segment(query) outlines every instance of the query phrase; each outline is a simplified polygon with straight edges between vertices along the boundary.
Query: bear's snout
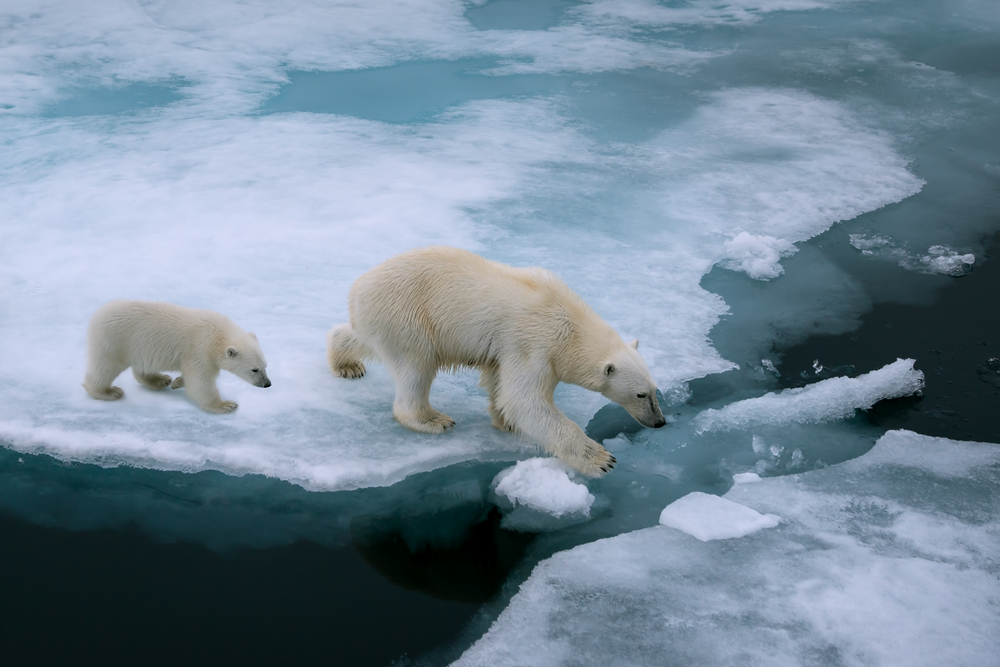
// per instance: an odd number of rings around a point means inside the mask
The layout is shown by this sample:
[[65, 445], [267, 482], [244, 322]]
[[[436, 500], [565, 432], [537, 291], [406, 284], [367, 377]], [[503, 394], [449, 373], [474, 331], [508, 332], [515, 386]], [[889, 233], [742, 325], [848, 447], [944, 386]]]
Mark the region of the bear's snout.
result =
[[264, 388], [268, 388], [271, 386], [271, 382], [269, 379], [265, 379], [262, 385], [260, 385]]
[[664, 418], [660, 418], [655, 421], [653, 425], [654, 428], [660, 428], [666, 425], [666, 421]]

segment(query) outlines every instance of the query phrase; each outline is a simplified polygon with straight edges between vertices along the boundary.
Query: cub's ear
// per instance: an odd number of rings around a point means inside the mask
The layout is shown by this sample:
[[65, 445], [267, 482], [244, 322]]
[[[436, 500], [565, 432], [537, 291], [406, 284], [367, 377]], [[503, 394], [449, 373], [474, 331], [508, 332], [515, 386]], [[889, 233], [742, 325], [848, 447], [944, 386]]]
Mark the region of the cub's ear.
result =
[[257, 340], [255, 333], [251, 332], [250, 331], [248, 335], [255, 340]]
[[239, 355], [239, 351], [234, 347], [231, 346], [227, 348], [226, 352], [228, 357], [233, 358]]
[[604, 375], [609, 376], [615, 372], [615, 366], [612, 364], [607, 364], [604, 370]]
[[635, 350], [639, 349], [638, 348], [639, 343], [638, 339], [635, 339], [629, 343], [628, 346]]

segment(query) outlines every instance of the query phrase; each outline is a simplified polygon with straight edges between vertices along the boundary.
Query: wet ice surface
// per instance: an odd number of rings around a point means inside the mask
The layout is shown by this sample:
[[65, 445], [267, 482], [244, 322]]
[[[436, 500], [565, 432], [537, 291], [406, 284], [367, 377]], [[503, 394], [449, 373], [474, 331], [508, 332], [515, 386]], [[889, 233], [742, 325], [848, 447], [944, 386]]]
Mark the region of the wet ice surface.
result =
[[1000, 528], [997, 490], [1000, 486], [1000, 446], [923, 437], [908, 431], [888, 432], [869, 454], [826, 469], [734, 486], [719, 502], [730, 501], [782, 519], [780, 525], [739, 538], [704, 541], [663, 525], [576, 547], [539, 564], [491, 629], [456, 665], [756, 664], [765, 665], [839, 664], [844, 665], [979, 665], [992, 663], [1000, 650], [997, 571]]
[[[52, 455], [54, 463], [18, 480], [0, 499], [3, 510], [49, 526], [78, 529], [135, 526], [158, 539], [198, 542], [220, 550], [309, 541], [368, 545], [388, 533], [408, 550], [451, 548], [499, 506], [506, 535], [542, 531], [511, 583], [556, 551], [656, 524], [663, 507], [693, 492], [723, 494], [735, 478], [744, 487], [775, 489], [772, 477], [823, 468], [864, 454], [887, 428], [872, 415], [938, 373], [926, 348], [904, 353], [899, 335], [882, 338], [868, 378], [844, 378], [855, 356], [786, 371], [780, 353], [809, 336], [853, 332], [874, 304], [927, 302], [948, 281], [973, 279], [989, 265], [984, 238], [997, 229], [994, 195], [1000, 173], [996, 33], [1000, 23], [994, 3], [788, 1], [659, 3], [651, 1], [307, 3], [109, 3], [96, 7], [57, 1], [4, 10], [0, 87], [0, 441], [14, 452]], [[335, 379], [324, 365], [324, 333], [346, 317], [346, 293], [356, 276], [391, 255], [429, 242], [458, 245], [511, 264], [544, 266], [559, 274], [642, 352], [660, 385], [668, 427], [649, 431], [594, 393], [560, 386], [555, 401], [620, 461], [603, 480], [571, 479], [524, 440], [492, 429], [475, 373], [441, 376], [431, 401], [459, 423], [444, 437], [413, 434], [391, 421], [392, 381], [378, 363], [359, 382]], [[220, 392], [241, 404], [233, 416], [206, 415], [179, 392], [151, 393], [123, 374], [124, 400], [110, 405], [91, 400], [81, 388], [86, 320], [111, 297], [159, 299], [222, 311], [260, 338], [274, 386], [262, 391], [223, 373]], [[994, 391], [993, 352], [968, 365], [976, 383]], [[836, 662], [841, 651], [805, 641], [805, 662]], [[879, 278], [861, 285], [829, 242]], [[769, 590], [749, 567], [740, 586], [765, 599]], [[118, 467], [102, 476], [89, 466], [63, 478], [66, 461]], [[784, 524], [741, 539], [767, 542], [794, 529]], [[416, 575], [399, 584], [442, 592]], [[804, 550], [817, 537], [796, 523]], [[780, 627], [790, 642], [799, 630], [796, 620]], [[778, 394], [790, 377], [807, 388]], [[787, 515], [739, 499], [760, 512]], [[506, 592], [485, 615], [502, 610]]]

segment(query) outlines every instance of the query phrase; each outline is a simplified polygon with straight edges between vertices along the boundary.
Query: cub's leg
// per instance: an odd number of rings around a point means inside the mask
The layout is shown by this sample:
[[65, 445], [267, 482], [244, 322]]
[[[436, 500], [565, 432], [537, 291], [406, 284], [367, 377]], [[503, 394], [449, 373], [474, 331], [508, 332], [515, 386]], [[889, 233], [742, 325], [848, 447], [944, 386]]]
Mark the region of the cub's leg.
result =
[[429, 390], [436, 374], [435, 368], [424, 368], [396, 360], [388, 364], [396, 384], [396, 395], [393, 407], [393, 416], [400, 424], [414, 431], [435, 434], [441, 433], [455, 425], [455, 421], [447, 415], [432, 408], [429, 402]]
[[172, 381], [170, 385], [171, 389], [175, 390], [183, 388], [185, 384], [183, 375], [177, 377]]
[[361, 359], [371, 356], [371, 351], [357, 337], [350, 324], [342, 324], [333, 328], [327, 335], [328, 349], [328, 363], [332, 372], [339, 377], [354, 379], [364, 376], [366, 369]]
[[520, 431], [540, 444], [545, 450], [588, 477], [601, 477], [614, 467], [616, 460], [602, 445], [589, 438], [579, 426], [564, 415], [554, 404], [553, 395], [556, 383], [538, 375], [537, 369], [545, 366], [545, 362], [534, 364], [530, 362], [501, 365], [498, 388], [497, 405], [508, 423], [514, 423]]
[[491, 417], [493, 427], [499, 430], [507, 432], [512, 432], [516, 431], [516, 427], [506, 421], [503, 414], [497, 406], [499, 387], [499, 368], [495, 365], [486, 365], [481, 372], [480, 385], [486, 390], [489, 397], [489, 404], [488, 411]]
[[233, 401], [223, 400], [217, 390], [216, 381], [219, 372], [211, 373], [199, 368], [182, 368], [182, 377], [187, 378], [181, 383], [187, 388], [187, 392], [199, 407], [208, 412], [219, 414], [231, 413], [238, 408], [238, 404]]
[[124, 394], [122, 389], [111, 384], [129, 365], [123, 361], [115, 359], [97, 358], [95, 354], [91, 353], [88, 363], [88, 367], [84, 380], [83, 385], [89, 395], [96, 399], [110, 401], [121, 399]]
[[171, 385], [172, 380], [170, 376], [159, 373], [149, 373], [141, 372], [133, 366], [132, 370], [135, 378], [139, 383], [153, 390], [161, 390]]

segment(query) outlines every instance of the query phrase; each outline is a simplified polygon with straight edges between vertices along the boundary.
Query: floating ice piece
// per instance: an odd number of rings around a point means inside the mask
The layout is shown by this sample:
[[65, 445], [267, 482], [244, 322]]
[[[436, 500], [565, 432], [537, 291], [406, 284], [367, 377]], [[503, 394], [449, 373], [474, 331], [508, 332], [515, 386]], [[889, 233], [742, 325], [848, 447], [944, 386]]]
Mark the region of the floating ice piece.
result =
[[948, 246], [934, 245], [928, 248], [927, 254], [913, 253], [887, 236], [876, 235], [852, 234], [848, 236], [852, 246], [860, 250], [864, 255], [882, 257], [896, 260], [901, 267], [925, 273], [961, 276], [968, 272], [975, 262], [975, 255], [971, 253], [961, 254]]
[[720, 264], [725, 268], [737, 271], [742, 271], [752, 278], [759, 280], [767, 280], [778, 277], [785, 271], [779, 263], [780, 259], [794, 254], [798, 249], [789, 241], [765, 235], [755, 235], [742, 231], [724, 245], [728, 257]]
[[502, 471], [494, 478], [492, 486], [499, 504], [505, 515], [502, 526], [522, 530], [546, 530], [556, 527], [551, 518], [560, 519], [559, 527], [566, 525], [567, 521], [574, 522], [588, 518], [595, 498], [584, 484], [574, 482], [575, 473], [556, 458], [534, 458], [518, 462], [515, 466]]
[[956, 276], [964, 275], [975, 262], [975, 254], [959, 254], [952, 249], [945, 246], [936, 245], [930, 247], [927, 255], [920, 258], [920, 263], [925, 267], [927, 272]]
[[815, 423], [849, 417], [855, 409], [868, 409], [881, 400], [906, 396], [922, 391], [924, 378], [923, 373], [913, 368], [914, 359], [898, 359], [893, 363], [855, 378], [836, 377], [800, 388], [791, 389], [737, 402], [718, 410], [708, 409], [698, 415], [693, 422], [696, 432], [737, 429], [742, 429], [764, 424], [778, 424], [790, 422]]
[[704, 542], [714, 540], [743, 537], [764, 528], [776, 527], [780, 522], [780, 518], [772, 514], [764, 515], [748, 507], [717, 496], [700, 492], [693, 492], [669, 504], [661, 513], [659, 520], [660, 524], [680, 530]]
[[539, 564], [486, 634], [457, 660], [458, 667], [652, 665], [657, 664], [794, 666], [823, 663], [830, 655], [838, 665], [994, 665], [1000, 652], [1000, 625], [996, 604], [1000, 589], [995, 573], [1000, 564], [1000, 508], [994, 500], [1000, 488], [1000, 446], [930, 438], [907, 432], [889, 432], [867, 454], [846, 463], [814, 471], [734, 486], [724, 498], [782, 517], [781, 530], [763, 531], [753, 540], [699, 542], [672, 530], [654, 527], [586, 544], [557, 554]]
[[762, 481], [762, 478], [757, 473], [751, 472], [744, 473], [738, 473], [733, 475], [733, 481], [738, 484], [753, 483]]

